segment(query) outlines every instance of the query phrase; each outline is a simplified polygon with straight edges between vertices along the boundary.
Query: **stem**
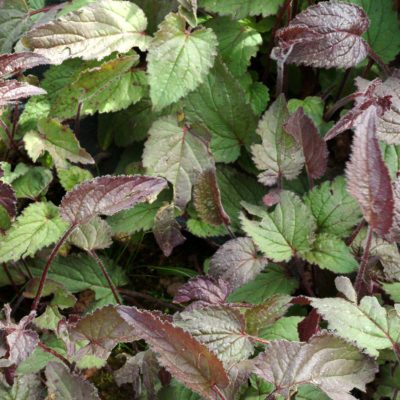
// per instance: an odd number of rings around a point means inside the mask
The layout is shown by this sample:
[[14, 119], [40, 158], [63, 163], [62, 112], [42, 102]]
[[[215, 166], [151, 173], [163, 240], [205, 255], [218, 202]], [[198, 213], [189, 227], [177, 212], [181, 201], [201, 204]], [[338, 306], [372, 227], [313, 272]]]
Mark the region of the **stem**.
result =
[[9, 280], [16, 294], [18, 294], [18, 289], [17, 285], [16, 285], [14, 280], [11, 275], [7, 266], [6, 263], [2, 263], [3, 268], [5, 273], [6, 273], [7, 277]]
[[53, 249], [47, 261], [41, 276], [39, 284], [35, 298], [31, 309], [36, 310], [38, 306], [43, 290], [46, 279], [50, 268], [57, 254], [61, 247], [65, 242], [76, 227], [76, 225], [71, 225], [61, 238], [59, 240]]
[[362, 74], [362, 78], [367, 78], [367, 76], [370, 71], [372, 67], [375, 62], [373, 59], [369, 58], [368, 63]]
[[369, 226], [368, 229], [366, 245], [364, 251], [364, 252], [356, 279], [355, 284], [355, 290], [358, 296], [361, 292], [362, 286], [364, 282], [367, 266], [372, 239], [372, 230]]
[[400, 345], [396, 343], [393, 345], [393, 349], [398, 360], [400, 363]]
[[335, 99], [335, 103], [341, 98], [342, 94], [343, 91], [349, 78], [352, 68], [348, 68], [345, 72], [340, 85]]
[[11, 132], [11, 136], [13, 143], [16, 131], [18, 126], [19, 114], [19, 109], [18, 102], [15, 106], [13, 114], [13, 123]]
[[389, 68], [383, 61], [379, 56], [379, 55], [375, 53], [372, 49], [373, 48], [369, 48], [368, 54], [371, 59], [381, 68], [386, 78], [389, 76], [390, 76], [390, 72]]
[[53, 349], [44, 344], [40, 342], [39, 341], [38, 346], [43, 350], [51, 354], [62, 361], [62, 362], [66, 364], [69, 369], [72, 370], [72, 364], [62, 355]]
[[217, 395], [220, 400], [226, 400], [225, 396], [222, 394], [218, 387], [215, 384], [211, 386], [211, 388]]
[[324, 118], [325, 121], [329, 121], [338, 109], [342, 108], [344, 106], [351, 101], [352, 101], [355, 99], [356, 95], [355, 94], [351, 94], [339, 100], [325, 113]]
[[103, 263], [95, 251], [96, 250], [89, 250], [88, 252], [94, 260], [95, 260], [104, 276], [105, 277], [110, 288], [117, 303], [117, 304], [122, 305], [119, 295], [118, 296], [118, 291], [115, 286], [111, 279], [111, 278], [106, 269]]
[[18, 148], [15, 143], [13, 139], [13, 137], [9, 128], [5, 122], [0, 118], [0, 124], [4, 130], [10, 143], [10, 147], [11, 145], [17, 153], [19, 151]]
[[132, 299], [139, 298], [158, 304], [164, 307], [173, 309], [178, 311], [182, 311], [182, 307], [179, 307], [175, 305], [153, 297], [153, 296], [143, 293], [131, 290], [123, 289], [118, 289], [119, 293], [128, 297], [131, 297]]
[[361, 230], [364, 226], [365, 225], [365, 221], [363, 218], [362, 220], [357, 226], [349, 238], [346, 244], [349, 246], [351, 245]]
[[[27, 15], [32, 16], [38, 14], [47, 12], [53, 9], [57, 9], [62, 8], [64, 7], [65, 3], [61, 3], [63, 4], [57, 4], [44, 7], [40, 9], [30, 11]], [[67, 3], [71, 3], [71, 0], [67, 0]]]
[[76, 115], [74, 128], [75, 132], [75, 136], [78, 138], [80, 134], [80, 122], [81, 112], [83, 104], [83, 102], [79, 102], [78, 105], [77, 113]]
[[249, 336], [250, 339], [263, 344], [270, 344], [270, 341], [257, 337], [253, 336]]
[[281, 61], [278, 60], [277, 63], [277, 74], [276, 93], [276, 97], [277, 97], [283, 92], [283, 88], [285, 71], [285, 63]]

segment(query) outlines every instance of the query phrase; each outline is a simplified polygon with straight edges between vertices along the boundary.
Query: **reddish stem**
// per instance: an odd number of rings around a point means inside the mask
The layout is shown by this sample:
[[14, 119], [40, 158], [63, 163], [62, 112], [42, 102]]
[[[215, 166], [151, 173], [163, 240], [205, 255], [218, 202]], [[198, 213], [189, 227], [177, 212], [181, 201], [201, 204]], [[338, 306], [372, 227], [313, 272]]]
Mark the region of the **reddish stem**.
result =
[[216, 393], [220, 400], [226, 400], [225, 396], [222, 394], [218, 387], [215, 384], [211, 386], [211, 388], [214, 392], [215, 393]]
[[390, 76], [390, 72], [389, 68], [383, 61], [378, 54], [373, 51], [371, 47], [370, 46], [368, 53], [369, 57], [380, 67], [385, 76], [386, 77]]
[[372, 235], [373, 233], [371, 227], [368, 227], [368, 230], [366, 243], [363, 255], [358, 272], [355, 283], [355, 290], [358, 296], [359, 296], [362, 290], [363, 284], [364, 282], [365, 284], [365, 275], [367, 267], [369, 255], [372, 239]]
[[249, 336], [250, 339], [257, 342], [267, 345], [268, 344], [270, 344], [270, 341], [257, 337], [253, 336]]
[[[27, 15], [32, 16], [38, 14], [47, 12], [53, 9], [60, 9], [64, 7], [65, 3], [61, 3], [63, 4], [56, 4], [44, 7], [40, 9], [30, 11]], [[67, 3], [71, 3], [72, 2], [71, 0], [67, 0]]]
[[15, 142], [14, 142], [12, 134], [9, 128], [5, 122], [0, 118], [0, 124], [4, 130], [10, 143], [10, 146], [13, 147], [16, 152], [20, 151], [19, 150]]
[[324, 118], [325, 121], [329, 121], [338, 109], [342, 108], [343, 107], [348, 103], [355, 100], [356, 96], [357, 95], [353, 93], [339, 100], [325, 113]]
[[350, 246], [358, 235], [361, 230], [364, 226], [365, 224], [365, 220], [363, 219], [357, 226], [347, 241], [346, 245]]
[[44, 344], [40, 342], [39, 341], [38, 345], [41, 349], [50, 354], [51, 354], [62, 361], [62, 362], [66, 364], [69, 369], [72, 370], [72, 364], [62, 355], [53, 349]]

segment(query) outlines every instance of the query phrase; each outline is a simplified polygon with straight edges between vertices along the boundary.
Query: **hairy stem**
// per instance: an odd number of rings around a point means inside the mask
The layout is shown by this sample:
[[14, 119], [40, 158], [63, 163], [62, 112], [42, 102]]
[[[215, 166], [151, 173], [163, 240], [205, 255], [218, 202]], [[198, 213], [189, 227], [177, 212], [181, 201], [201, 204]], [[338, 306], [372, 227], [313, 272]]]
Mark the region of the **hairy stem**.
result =
[[358, 235], [361, 230], [364, 226], [366, 221], [363, 218], [362, 220], [357, 226], [354, 230], [350, 237], [349, 238], [346, 243], [349, 247], [350, 246]]
[[385, 76], [386, 77], [390, 76], [390, 72], [389, 68], [383, 61], [378, 54], [373, 51], [371, 47], [370, 46], [368, 54], [371, 59], [380, 67]]
[[351, 94], [339, 100], [325, 113], [324, 118], [325, 121], [329, 121], [338, 109], [342, 108], [343, 107], [348, 103], [355, 100], [355, 94]]
[[355, 283], [355, 290], [358, 296], [361, 293], [363, 285], [365, 279], [365, 275], [367, 267], [369, 255], [372, 239], [372, 235], [373, 233], [371, 227], [368, 227], [368, 231], [367, 236], [366, 243], [363, 255], [357, 275]]
[[276, 97], [278, 97], [283, 91], [284, 80], [285, 70], [285, 63], [281, 61], [278, 60], [277, 63], [277, 74], [276, 93]]
[[352, 69], [353, 68], [347, 68], [344, 74], [341, 82], [337, 93], [335, 99], [335, 103], [341, 98], [343, 91], [347, 83], [351, 73]]
[[50, 354], [51, 354], [62, 361], [71, 371], [72, 369], [72, 364], [62, 355], [53, 349], [49, 347], [41, 342], [39, 342], [38, 345], [41, 349]]
[[41, 297], [46, 279], [50, 268], [57, 254], [61, 247], [65, 242], [76, 227], [76, 225], [71, 225], [64, 234], [59, 240], [53, 249], [47, 261], [41, 276], [39, 284], [36, 295], [34, 301], [32, 305], [32, 310], [37, 310], [38, 305]]
[[222, 394], [218, 387], [215, 384], [211, 386], [211, 388], [217, 395], [220, 400], [226, 400], [225, 396]]
[[264, 344], [265, 344], [265, 345], [270, 343], [270, 341], [254, 336], [249, 336], [250, 339], [256, 342], [258, 342]]

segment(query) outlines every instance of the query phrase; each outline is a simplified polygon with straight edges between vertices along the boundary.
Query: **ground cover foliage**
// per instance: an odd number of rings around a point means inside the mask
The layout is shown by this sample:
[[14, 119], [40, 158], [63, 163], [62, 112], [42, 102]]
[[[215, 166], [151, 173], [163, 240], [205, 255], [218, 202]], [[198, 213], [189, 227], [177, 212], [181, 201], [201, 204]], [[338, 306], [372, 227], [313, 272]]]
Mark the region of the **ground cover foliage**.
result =
[[302, 400], [400, 399], [400, 134], [399, 3], [389, 0], [314, 1], [310, 0], [74, 0], [63, 3], [40, 0], [0, 0], [0, 302], [0, 398], [14, 400], [40, 399], [109, 400], [131, 399]]

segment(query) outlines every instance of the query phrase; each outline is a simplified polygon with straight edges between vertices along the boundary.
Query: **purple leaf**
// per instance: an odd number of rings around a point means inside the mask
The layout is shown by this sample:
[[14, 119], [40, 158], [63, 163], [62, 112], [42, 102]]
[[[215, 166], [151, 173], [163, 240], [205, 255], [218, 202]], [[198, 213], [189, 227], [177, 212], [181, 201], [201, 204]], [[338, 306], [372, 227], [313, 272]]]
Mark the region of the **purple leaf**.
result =
[[0, 181], [0, 206], [3, 206], [11, 218], [14, 218], [16, 215], [16, 204], [17, 202], [15, 193], [12, 187], [9, 185]]
[[0, 78], [3, 79], [19, 73], [25, 70], [41, 65], [50, 63], [50, 60], [41, 55], [30, 52], [19, 52], [21, 53], [6, 54], [0, 55]]
[[210, 305], [221, 304], [225, 304], [227, 298], [231, 291], [229, 284], [224, 280], [220, 278], [217, 279], [209, 276], [201, 276], [192, 279], [180, 287], [174, 298], [174, 303], [186, 303], [192, 301], [192, 303], [185, 310], [191, 310], [206, 307]]
[[347, 165], [346, 172], [348, 191], [359, 203], [363, 212], [364, 217], [374, 231], [381, 236], [388, 234], [392, 228], [394, 216], [394, 206], [393, 191], [388, 169], [383, 161], [378, 141], [375, 135], [378, 117], [376, 107], [372, 105], [359, 116], [355, 122], [355, 133], [352, 148], [352, 153], [350, 161]]
[[349, 68], [358, 64], [368, 55], [370, 45], [360, 36], [368, 29], [369, 23], [367, 15], [361, 7], [352, 4], [332, 2], [321, 2], [308, 8], [299, 14], [290, 22], [288, 26], [277, 31], [276, 38], [278, 45], [272, 50], [271, 57], [281, 63], [298, 64], [321, 68]]
[[60, 214], [64, 220], [68, 221], [72, 225], [82, 224], [87, 222], [96, 215], [105, 215], [110, 216], [120, 211], [128, 209], [138, 203], [154, 200], [159, 193], [165, 188], [167, 184], [165, 180], [161, 178], [142, 176], [138, 175], [132, 176], [106, 176], [108, 175], [86, 181], [76, 187], [65, 195], [61, 202], [60, 210]]
[[312, 178], [315, 179], [322, 177], [326, 171], [328, 156], [328, 151], [326, 143], [322, 140], [314, 123], [304, 112], [303, 108], [299, 107], [296, 112], [291, 115], [284, 126], [287, 132], [293, 136], [297, 143], [301, 145], [304, 153], [306, 170], [308, 175]]
[[6, 81], [0, 81], [0, 107], [8, 104], [12, 104], [19, 100], [24, 99], [31, 96], [40, 95], [48, 93], [44, 90], [35, 86], [20, 82], [16, 80], [8, 80]]
[[147, 311], [141, 311], [134, 307], [120, 306], [117, 309], [122, 318], [133, 327], [135, 333], [146, 341], [152, 350], [158, 354], [158, 359], [161, 365], [165, 367], [175, 378], [191, 389], [207, 399], [214, 400], [215, 398], [214, 386], [220, 390], [228, 386], [229, 380], [222, 363], [207, 347], [194, 339], [189, 333], [167, 321], [163, 321], [157, 316]]

